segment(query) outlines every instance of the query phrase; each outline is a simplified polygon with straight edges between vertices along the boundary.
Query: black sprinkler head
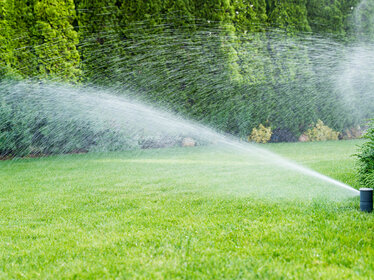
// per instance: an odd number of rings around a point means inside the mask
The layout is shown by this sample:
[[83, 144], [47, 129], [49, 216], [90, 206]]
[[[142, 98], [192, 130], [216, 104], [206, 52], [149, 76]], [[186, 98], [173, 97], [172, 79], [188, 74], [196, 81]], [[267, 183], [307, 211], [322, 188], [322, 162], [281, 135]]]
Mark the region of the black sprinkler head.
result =
[[369, 213], [373, 211], [373, 189], [369, 188], [361, 188], [360, 191], [360, 210], [364, 212], [369, 212]]

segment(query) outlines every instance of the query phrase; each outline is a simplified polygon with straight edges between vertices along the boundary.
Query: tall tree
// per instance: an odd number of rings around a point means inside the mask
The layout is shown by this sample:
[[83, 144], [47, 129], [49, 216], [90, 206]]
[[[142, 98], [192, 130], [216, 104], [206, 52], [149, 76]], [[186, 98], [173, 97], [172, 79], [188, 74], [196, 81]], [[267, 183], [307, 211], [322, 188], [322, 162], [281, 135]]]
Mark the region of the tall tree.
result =
[[30, 27], [34, 42], [35, 53], [37, 57], [38, 69], [38, 75], [44, 78], [53, 77], [70, 81], [75, 81], [79, 79], [80, 73], [79, 67], [80, 57], [77, 47], [78, 43], [78, 34], [74, 29], [73, 24], [75, 17], [75, 5], [73, 0], [34, 0], [33, 10], [34, 14], [33, 18], [35, 25]]
[[267, 0], [268, 6], [268, 19], [271, 24], [277, 27], [287, 29], [288, 31], [293, 30], [307, 31], [311, 31], [307, 18], [307, 13], [306, 0]]
[[7, 73], [11, 71], [11, 66], [12, 50], [10, 45], [10, 41], [11, 35], [12, 30], [9, 24], [9, 11], [11, 10], [11, 6], [9, 4], [10, 1], [4, 0], [0, 0], [0, 78], [7, 74]]
[[38, 74], [37, 65], [37, 57], [34, 51], [34, 42], [29, 29], [35, 24], [33, 10], [34, 0], [5, 0], [5, 17], [7, 24], [7, 31], [5, 36], [7, 45], [7, 49], [9, 53], [8, 57], [9, 59], [8, 66], [9, 64], [13, 72], [25, 77], [34, 77]]
[[357, 8], [354, 14], [355, 19], [354, 17], [355, 28], [358, 34], [357, 34], [360, 40], [374, 42], [374, 2], [371, 0], [363, 0]]
[[77, 15], [77, 24], [79, 28], [79, 32], [80, 45], [79, 49], [82, 59], [82, 66], [85, 79], [95, 82], [111, 82], [114, 78], [115, 73], [114, 69], [119, 69], [121, 66], [116, 64], [119, 59], [120, 49], [119, 24], [120, 26], [119, 7], [122, 1], [112, 0], [75, 0]]
[[308, 0], [307, 3], [308, 17], [308, 21], [313, 31], [319, 33], [329, 33], [344, 36], [351, 28], [353, 24], [352, 17], [356, 7], [361, 0]]

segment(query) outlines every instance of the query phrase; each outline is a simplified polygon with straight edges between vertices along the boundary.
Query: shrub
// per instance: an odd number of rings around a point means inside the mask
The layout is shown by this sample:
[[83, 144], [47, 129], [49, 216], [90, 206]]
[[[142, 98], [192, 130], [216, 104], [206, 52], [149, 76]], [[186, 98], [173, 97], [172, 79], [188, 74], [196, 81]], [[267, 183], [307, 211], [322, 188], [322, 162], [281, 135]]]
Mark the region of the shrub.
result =
[[325, 125], [324, 125], [323, 121], [320, 120], [319, 119], [314, 127], [306, 131], [304, 134], [308, 137], [309, 141], [319, 141], [338, 140], [339, 138], [339, 132], [337, 132]]
[[360, 152], [357, 156], [359, 160], [359, 166], [358, 171], [361, 184], [368, 187], [374, 187], [374, 121], [373, 119], [367, 132], [364, 136], [368, 141], [363, 144], [360, 148]]
[[152, 137], [144, 137], [140, 139], [139, 139], [138, 143], [142, 149], [151, 149], [166, 148], [175, 147], [180, 145], [181, 141], [180, 137], [173, 137], [165, 135], [166, 136]]
[[30, 108], [26, 108], [27, 104], [23, 103], [21, 107], [8, 105], [0, 102], [0, 157], [14, 157], [32, 155], [42, 155], [84, 152], [93, 150], [98, 151], [124, 150], [135, 147], [131, 141], [123, 132], [103, 127], [95, 127], [95, 124], [87, 120], [71, 119], [66, 120], [54, 118], [49, 115], [38, 112], [33, 112]]
[[14, 155], [15, 151], [17, 151], [18, 155], [23, 156], [29, 153], [29, 144], [32, 140], [32, 136], [30, 130], [30, 123], [27, 118], [33, 118], [30, 116], [27, 117], [20, 109], [19, 113], [20, 117], [15, 117], [14, 111], [10, 105], [0, 99], [0, 157], [4, 157]]
[[[0, 83], [0, 158], [14, 157], [32, 155], [44, 155], [70, 153], [92, 151], [110, 151], [123, 150], [137, 148], [138, 144], [129, 135], [125, 130], [110, 126], [105, 121], [97, 120], [89, 116], [87, 111], [77, 112], [71, 107], [74, 103], [66, 103], [66, 100], [60, 96], [54, 94], [53, 88], [40, 85], [35, 85], [28, 83]], [[80, 108], [79, 104], [75, 104]]]
[[253, 128], [251, 135], [248, 137], [248, 141], [250, 141], [258, 143], [266, 143], [270, 140], [272, 135], [272, 131], [270, 127], [266, 127], [261, 124], [260, 124], [258, 128]]

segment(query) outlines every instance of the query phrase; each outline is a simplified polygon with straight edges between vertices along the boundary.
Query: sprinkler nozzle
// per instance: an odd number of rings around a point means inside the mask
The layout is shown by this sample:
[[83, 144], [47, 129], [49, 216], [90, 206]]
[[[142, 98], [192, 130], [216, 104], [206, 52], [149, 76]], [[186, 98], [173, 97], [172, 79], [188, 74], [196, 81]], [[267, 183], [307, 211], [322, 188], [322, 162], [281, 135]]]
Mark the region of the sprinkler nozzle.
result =
[[361, 188], [360, 191], [360, 210], [364, 212], [369, 212], [369, 213], [373, 211], [373, 189], [369, 188]]

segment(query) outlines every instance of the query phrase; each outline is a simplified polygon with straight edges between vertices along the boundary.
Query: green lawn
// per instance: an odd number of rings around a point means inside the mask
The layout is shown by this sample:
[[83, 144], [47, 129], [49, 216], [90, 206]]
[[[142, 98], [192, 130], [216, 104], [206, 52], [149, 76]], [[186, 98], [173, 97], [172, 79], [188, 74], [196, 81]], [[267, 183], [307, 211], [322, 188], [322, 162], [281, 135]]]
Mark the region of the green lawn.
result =
[[[252, 156], [214, 147], [198, 147], [103, 154], [69, 155], [65, 156], [0, 162], [0, 278], [7, 279], [115, 278], [168, 279], [247, 279], [251, 278], [282, 279], [369, 279], [374, 277], [374, 215], [359, 212], [359, 199], [335, 187], [278, 166], [270, 161]], [[313, 169], [358, 188], [354, 171], [355, 160], [352, 156], [360, 140], [319, 143], [270, 144], [265, 147]]]

